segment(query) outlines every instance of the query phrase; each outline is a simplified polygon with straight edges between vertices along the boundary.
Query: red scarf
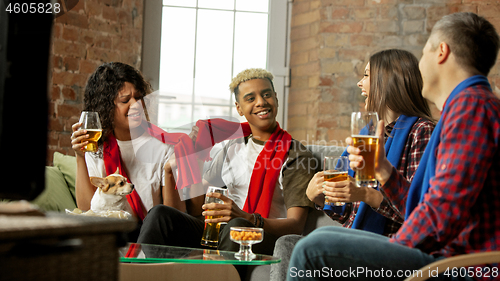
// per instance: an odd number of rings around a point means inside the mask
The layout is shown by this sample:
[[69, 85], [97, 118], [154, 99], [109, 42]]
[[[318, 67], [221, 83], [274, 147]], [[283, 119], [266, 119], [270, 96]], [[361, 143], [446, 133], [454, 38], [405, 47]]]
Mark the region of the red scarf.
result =
[[[174, 145], [174, 150], [179, 168], [179, 176], [176, 183], [182, 188], [193, 183], [193, 177], [190, 175], [199, 175], [200, 173], [197, 163], [195, 154], [190, 152], [194, 151], [192, 139], [187, 135], [183, 133], [167, 133], [160, 128], [148, 122], [147, 129], [148, 133], [163, 143]], [[111, 134], [103, 145], [103, 157], [105, 169], [107, 174], [113, 174], [119, 167], [119, 173], [130, 181], [123, 168], [123, 164], [121, 159], [120, 152], [115, 136]], [[140, 197], [135, 188], [131, 193], [127, 195], [127, 199], [134, 212], [141, 221], [145, 218], [147, 211], [143, 205]]]
[[[248, 194], [246, 200], [243, 210], [248, 213], [260, 213], [263, 217], [268, 218], [275, 187], [280, 174], [281, 168], [285, 161], [290, 147], [292, 138], [290, 134], [280, 128], [278, 123], [272, 135], [266, 142], [263, 149], [257, 158], [250, 181]], [[220, 119], [210, 119], [208, 120], [200, 120], [196, 124], [199, 128], [196, 144], [196, 150], [199, 154], [199, 158], [205, 161], [209, 159], [209, 150], [214, 144], [227, 139], [234, 139], [250, 135], [252, 130], [247, 122], [241, 124]], [[241, 125], [242, 131], [238, 130]]]
[[139, 255], [141, 251], [141, 244], [134, 243], [130, 243], [126, 254], [125, 255], [126, 258], [137, 258]]
[[[147, 130], [149, 134], [164, 143], [174, 145], [174, 150], [179, 173], [176, 185], [180, 189], [201, 182], [201, 174], [197, 163], [197, 159], [205, 161], [209, 160], [210, 150], [215, 144], [228, 139], [235, 139], [250, 135], [251, 131], [249, 124], [232, 122], [221, 119], [209, 119], [207, 120], [199, 120], [196, 124], [199, 128], [197, 139], [194, 145], [189, 136], [183, 133], [168, 133], [149, 122]], [[277, 180], [291, 144], [291, 135], [285, 131], [277, 124], [276, 128], [259, 155], [256, 161], [249, 186], [249, 190], [243, 211], [250, 213], [259, 212], [264, 218], [268, 217]], [[121, 174], [129, 180], [124, 170], [117, 141], [114, 135], [110, 135], [103, 147], [103, 159], [107, 175], [114, 173], [118, 167]], [[128, 202], [139, 219], [143, 220], [147, 213], [138, 194], [135, 189], [127, 196]]]

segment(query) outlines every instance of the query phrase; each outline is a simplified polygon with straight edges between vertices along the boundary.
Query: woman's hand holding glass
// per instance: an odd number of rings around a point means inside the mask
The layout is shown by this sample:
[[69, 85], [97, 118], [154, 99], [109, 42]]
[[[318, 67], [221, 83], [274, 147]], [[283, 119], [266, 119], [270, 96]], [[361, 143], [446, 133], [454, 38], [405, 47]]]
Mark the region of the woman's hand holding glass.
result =
[[325, 199], [328, 199], [332, 201], [345, 203], [356, 202], [362, 201], [374, 208], [378, 208], [383, 200], [383, 196], [381, 192], [377, 190], [370, 187], [358, 187], [354, 178], [350, 177], [348, 181], [334, 182], [325, 182], [324, 191]]
[[324, 172], [317, 172], [309, 183], [306, 193], [309, 199], [317, 205], [323, 207], [325, 199], [330, 199], [330, 201], [347, 203], [352, 202], [362, 201], [366, 200], [367, 192], [367, 188], [358, 188], [353, 177], [349, 177], [349, 180], [336, 182], [330, 182], [324, 181]]
[[79, 123], [79, 122], [72, 125], [72, 130], [73, 132], [71, 136], [71, 142], [72, 148], [75, 152], [76, 155], [79, 156], [83, 157], [85, 152], [84, 150], [86, 145], [88, 144], [88, 141], [83, 141], [89, 138], [89, 135], [85, 129], [80, 129], [82, 123]]
[[[381, 185], [385, 184], [389, 178], [392, 172], [392, 165], [386, 157], [385, 153], [384, 142], [379, 140], [378, 144], [377, 152], [375, 155], [375, 161], [374, 166], [376, 179], [380, 182]], [[353, 141], [351, 137], [346, 138], [346, 142], [348, 146], [347, 151], [349, 153], [349, 157], [350, 165], [351, 169], [356, 170], [364, 166], [364, 160], [360, 149], [353, 146]], [[383, 120], [380, 120], [377, 129], [376, 135], [380, 140], [384, 139], [385, 128]]]
[[324, 190], [323, 186], [324, 180], [324, 172], [322, 171], [317, 173], [316, 173], [310, 181], [307, 188], [306, 193], [307, 197], [313, 202], [317, 205], [323, 207], [324, 205], [324, 195], [323, 190]]
[[325, 199], [329, 199], [330, 201], [347, 203], [361, 201], [366, 200], [367, 188], [361, 188], [356, 185], [355, 179], [349, 176], [349, 179], [345, 181], [333, 182], [324, 182], [323, 192], [325, 196]]
[[[98, 141], [102, 135], [102, 128], [98, 112], [82, 111], [80, 118], [78, 123], [72, 125], [72, 132], [71, 139], [72, 147], [75, 151], [78, 156], [83, 156], [85, 152], [97, 152], [98, 148]], [[77, 145], [80, 143], [82, 145]]]

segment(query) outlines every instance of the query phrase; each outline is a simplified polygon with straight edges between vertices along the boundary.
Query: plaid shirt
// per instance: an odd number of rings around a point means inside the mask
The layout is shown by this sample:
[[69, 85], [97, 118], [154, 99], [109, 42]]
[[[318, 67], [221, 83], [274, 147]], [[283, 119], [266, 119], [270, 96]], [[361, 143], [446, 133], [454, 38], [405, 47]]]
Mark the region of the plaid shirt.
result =
[[[426, 253], [441, 256], [449, 256], [466, 253], [500, 250], [500, 106], [500, 102], [486, 86], [474, 86], [466, 89], [457, 95], [449, 104], [449, 113], [442, 115], [443, 128], [441, 132], [441, 141], [436, 150], [436, 174], [430, 181], [430, 187], [422, 202], [416, 207], [400, 229], [390, 241], [421, 250]], [[393, 170], [390, 180], [382, 188], [393, 203], [403, 201], [399, 191], [408, 188], [401, 185], [400, 175]]]
[[[406, 190], [401, 191], [405, 199], [406, 199], [408, 189], [414, 174], [417, 168], [426, 146], [429, 140], [435, 125], [431, 122], [425, 119], [419, 118], [413, 126], [408, 136], [404, 150], [398, 166], [398, 171], [402, 177], [398, 180], [402, 180], [407, 188]], [[383, 215], [388, 218], [384, 230], [384, 235], [389, 236], [392, 234], [397, 232], [404, 220], [404, 217], [398, 209], [390, 203], [390, 201], [385, 196], [379, 208], [373, 210]], [[351, 228], [360, 204], [360, 202], [353, 202], [351, 211], [348, 218], [344, 223], [343, 226], [347, 228]], [[390, 135], [397, 121], [394, 121], [385, 127], [387, 133], [385, 139], [387, 141], [387, 135]], [[325, 212], [328, 215], [333, 219], [339, 215], [337, 214]]]

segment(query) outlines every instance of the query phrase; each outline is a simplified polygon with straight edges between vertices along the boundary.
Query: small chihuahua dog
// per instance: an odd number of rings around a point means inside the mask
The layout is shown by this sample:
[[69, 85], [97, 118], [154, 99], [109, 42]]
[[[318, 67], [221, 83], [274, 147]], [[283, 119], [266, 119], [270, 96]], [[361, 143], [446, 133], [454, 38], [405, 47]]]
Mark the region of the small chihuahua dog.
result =
[[95, 193], [91, 201], [91, 209], [93, 212], [108, 211], [125, 211], [134, 214], [127, 200], [126, 195], [131, 193], [134, 187], [133, 184], [127, 182], [128, 179], [119, 174], [119, 169], [117, 168], [116, 172], [104, 178], [94, 177], [90, 177], [91, 183], [98, 188]]

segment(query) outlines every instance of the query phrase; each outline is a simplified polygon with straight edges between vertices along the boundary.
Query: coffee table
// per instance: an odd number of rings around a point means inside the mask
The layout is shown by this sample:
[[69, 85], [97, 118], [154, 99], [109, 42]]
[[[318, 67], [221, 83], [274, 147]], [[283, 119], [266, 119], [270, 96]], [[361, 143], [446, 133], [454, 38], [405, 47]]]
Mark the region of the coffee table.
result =
[[171, 262], [197, 264], [222, 264], [245, 265], [265, 265], [274, 263], [278, 263], [282, 260], [273, 256], [256, 254], [256, 257], [252, 259], [247, 259], [237, 258], [234, 256], [235, 252], [181, 247], [154, 245], [146, 244], [129, 243], [126, 247], [119, 248], [120, 262], [145, 263], [164, 263]]
[[192, 248], [131, 243], [119, 249], [120, 263], [120, 281], [133, 280], [139, 280], [143, 281], [152, 280], [198, 280], [203, 279], [204, 281], [213, 280], [240, 280], [238, 273], [233, 265], [247, 265], [254, 266], [278, 263], [282, 260], [273, 256], [256, 254], [256, 257], [252, 259], [239, 259], [234, 256], [235, 252]]

